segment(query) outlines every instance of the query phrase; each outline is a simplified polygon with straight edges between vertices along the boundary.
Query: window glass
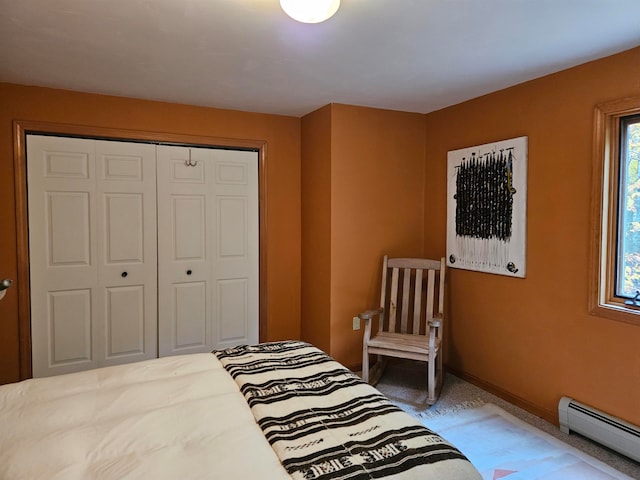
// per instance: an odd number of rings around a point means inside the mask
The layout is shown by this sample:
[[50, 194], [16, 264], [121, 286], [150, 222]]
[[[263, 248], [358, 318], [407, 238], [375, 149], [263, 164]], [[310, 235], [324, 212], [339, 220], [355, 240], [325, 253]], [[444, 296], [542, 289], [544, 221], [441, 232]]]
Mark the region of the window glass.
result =
[[618, 225], [616, 279], [616, 296], [632, 298], [640, 291], [640, 115], [621, 118], [620, 129], [620, 170]]

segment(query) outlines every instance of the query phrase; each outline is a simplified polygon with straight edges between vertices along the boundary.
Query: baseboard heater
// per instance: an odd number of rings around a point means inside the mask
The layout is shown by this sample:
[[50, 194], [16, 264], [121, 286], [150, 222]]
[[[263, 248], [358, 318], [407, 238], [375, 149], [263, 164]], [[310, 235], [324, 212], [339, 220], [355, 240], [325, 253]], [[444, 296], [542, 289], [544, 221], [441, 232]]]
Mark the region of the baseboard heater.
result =
[[578, 433], [626, 456], [640, 462], [640, 428], [636, 426], [567, 397], [562, 397], [558, 405], [560, 429], [567, 434], [571, 431]]

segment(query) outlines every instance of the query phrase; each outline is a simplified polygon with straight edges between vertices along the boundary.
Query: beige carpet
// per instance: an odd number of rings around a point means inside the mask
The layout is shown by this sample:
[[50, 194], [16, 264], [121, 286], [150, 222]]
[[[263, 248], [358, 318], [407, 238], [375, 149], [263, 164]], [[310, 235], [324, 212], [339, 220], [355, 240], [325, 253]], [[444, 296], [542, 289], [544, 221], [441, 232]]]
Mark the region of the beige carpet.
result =
[[[564, 443], [604, 463], [627, 476], [622, 478], [640, 479], [640, 464], [614, 452], [576, 434], [567, 435], [560, 432], [559, 428], [479, 388], [452, 375], [447, 374], [441, 395], [437, 403], [430, 407], [425, 403], [426, 375], [424, 365], [417, 362], [400, 361], [390, 364], [377, 387], [396, 404], [428, 425], [431, 419], [436, 419], [441, 416], [455, 416], [457, 413], [476, 408], [487, 403], [493, 404], [527, 424]], [[520, 478], [537, 478], [524, 476], [507, 476], [509, 480]], [[583, 476], [584, 479], [599, 478]]]

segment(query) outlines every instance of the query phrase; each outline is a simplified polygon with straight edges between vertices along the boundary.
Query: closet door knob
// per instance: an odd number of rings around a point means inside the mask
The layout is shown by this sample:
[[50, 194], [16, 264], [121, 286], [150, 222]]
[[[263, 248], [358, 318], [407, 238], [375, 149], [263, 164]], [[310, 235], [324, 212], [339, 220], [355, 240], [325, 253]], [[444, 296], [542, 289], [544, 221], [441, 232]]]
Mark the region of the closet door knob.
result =
[[14, 282], [10, 279], [4, 279], [0, 281], [0, 300], [5, 296], [7, 288], [8, 289], [12, 284]]
[[191, 275], [192, 274], [192, 270], [190, 269], [186, 271], [187, 276], [188, 275]]
[[124, 278], [126, 278], [128, 274], [125, 270], [124, 272], [122, 272], [121, 276]]

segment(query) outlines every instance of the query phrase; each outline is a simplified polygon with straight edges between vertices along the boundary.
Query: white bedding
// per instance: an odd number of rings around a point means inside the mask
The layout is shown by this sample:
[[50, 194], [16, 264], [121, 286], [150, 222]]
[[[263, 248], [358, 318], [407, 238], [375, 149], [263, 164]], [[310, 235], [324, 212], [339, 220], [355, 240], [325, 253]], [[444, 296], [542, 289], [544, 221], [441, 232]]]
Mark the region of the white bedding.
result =
[[0, 480], [31, 479], [167, 479], [274, 480], [347, 478], [353, 480], [385, 477], [406, 480], [480, 480], [479, 474], [457, 449], [390, 403], [386, 398], [318, 349], [302, 342], [282, 342], [227, 350], [223, 352], [177, 356], [0, 386]]
[[236, 384], [213, 354], [195, 354], [159, 359], [0, 386], [0, 479], [206, 479], [290, 479], [263, 435]]

